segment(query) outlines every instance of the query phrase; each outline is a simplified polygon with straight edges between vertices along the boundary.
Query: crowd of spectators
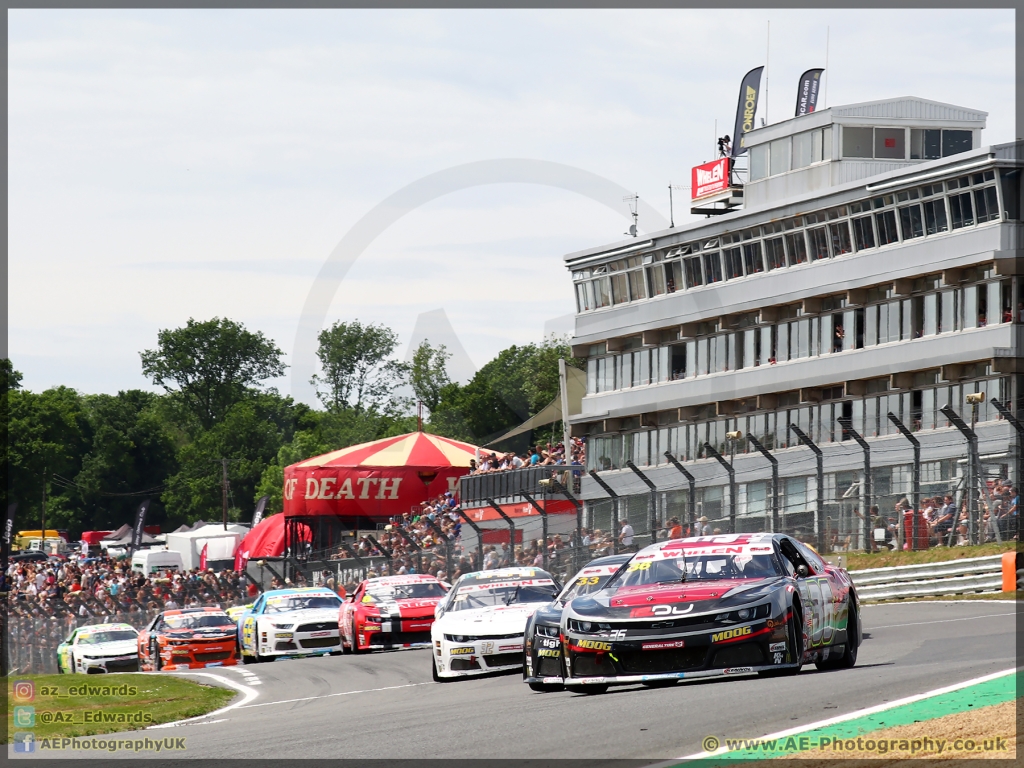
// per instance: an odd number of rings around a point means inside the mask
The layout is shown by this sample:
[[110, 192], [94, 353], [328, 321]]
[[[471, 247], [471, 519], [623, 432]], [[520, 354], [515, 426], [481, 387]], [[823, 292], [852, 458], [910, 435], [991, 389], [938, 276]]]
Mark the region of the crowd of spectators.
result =
[[159, 612], [178, 608], [209, 606], [231, 607], [252, 599], [243, 576], [233, 571], [193, 570], [186, 572], [160, 572], [148, 576], [130, 571], [126, 563], [103, 556], [76, 560], [54, 560], [39, 562], [12, 562], [5, 573], [8, 590], [6, 638], [11, 671], [56, 672], [56, 648], [75, 627], [87, 624], [123, 622], [141, 629]]
[[513, 470], [535, 467], [572, 465], [583, 467], [586, 463], [586, 445], [585, 438], [570, 438], [570, 447], [569, 456], [567, 461], [564, 441], [553, 446], [549, 441], [543, 449], [540, 445], [535, 445], [521, 455], [514, 452], [502, 453], [482, 453], [479, 462], [471, 460], [470, 475]]

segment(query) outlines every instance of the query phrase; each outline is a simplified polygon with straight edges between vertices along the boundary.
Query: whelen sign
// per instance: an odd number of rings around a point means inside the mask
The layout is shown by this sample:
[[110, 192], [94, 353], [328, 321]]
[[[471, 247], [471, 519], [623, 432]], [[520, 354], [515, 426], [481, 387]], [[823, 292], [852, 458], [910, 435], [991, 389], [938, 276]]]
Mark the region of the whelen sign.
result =
[[724, 157], [717, 160], [692, 168], [691, 185], [691, 196], [693, 200], [697, 200], [712, 195], [727, 191], [729, 187], [729, 157]]

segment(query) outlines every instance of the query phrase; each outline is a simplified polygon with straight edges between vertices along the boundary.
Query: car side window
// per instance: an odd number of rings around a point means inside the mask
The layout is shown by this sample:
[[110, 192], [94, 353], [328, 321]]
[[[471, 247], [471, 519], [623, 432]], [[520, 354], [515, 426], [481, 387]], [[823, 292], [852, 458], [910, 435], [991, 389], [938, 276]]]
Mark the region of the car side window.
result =
[[251, 614], [258, 614], [262, 612], [264, 602], [264, 598], [261, 596], [253, 605], [251, 609]]
[[819, 575], [824, 573], [824, 563], [816, 553], [804, 544], [798, 541], [796, 545], [804, 559], [808, 564], [813, 574]]
[[780, 542], [780, 548], [784, 557], [783, 558], [788, 570], [792, 568], [794, 577], [798, 568], [802, 565], [810, 569], [802, 554], [798, 549], [795, 542], [789, 539], [782, 539]]

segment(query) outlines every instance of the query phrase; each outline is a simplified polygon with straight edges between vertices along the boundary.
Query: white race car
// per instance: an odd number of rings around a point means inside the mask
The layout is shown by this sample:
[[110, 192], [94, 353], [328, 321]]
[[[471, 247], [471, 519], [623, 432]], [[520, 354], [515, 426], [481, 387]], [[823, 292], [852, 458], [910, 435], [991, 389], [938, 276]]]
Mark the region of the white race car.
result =
[[139, 659], [137, 643], [138, 631], [124, 622], [77, 627], [57, 648], [58, 671], [63, 674], [74, 673], [85, 673], [89, 674], [113, 672], [133, 672], [139, 670]]
[[327, 588], [293, 588], [266, 592], [244, 611], [238, 622], [238, 636], [243, 663], [271, 660], [271, 657], [334, 654], [341, 654], [338, 619], [343, 600]]
[[436, 618], [431, 628], [433, 680], [484, 674], [489, 672], [522, 669], [524, 661], [523, 644], [526, 623], [534, 611], [553, 600], [560, 588], [548, 572], [528, 567], [490, 570], [466, 574], [460, 577], [436, 610]]

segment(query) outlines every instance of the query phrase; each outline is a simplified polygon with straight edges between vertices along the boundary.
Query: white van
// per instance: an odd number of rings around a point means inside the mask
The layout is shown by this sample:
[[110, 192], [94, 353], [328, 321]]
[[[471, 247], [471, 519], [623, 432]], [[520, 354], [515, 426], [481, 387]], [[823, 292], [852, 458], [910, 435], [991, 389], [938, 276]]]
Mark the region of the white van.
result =
[[148, 576], [159, 571], [173, 570], [178, 571], [184, 571], [184, 566], [182, 556], [180, 552], [163, 549], [146, 549], [133, 553], [131, 563], [131, 570]]

